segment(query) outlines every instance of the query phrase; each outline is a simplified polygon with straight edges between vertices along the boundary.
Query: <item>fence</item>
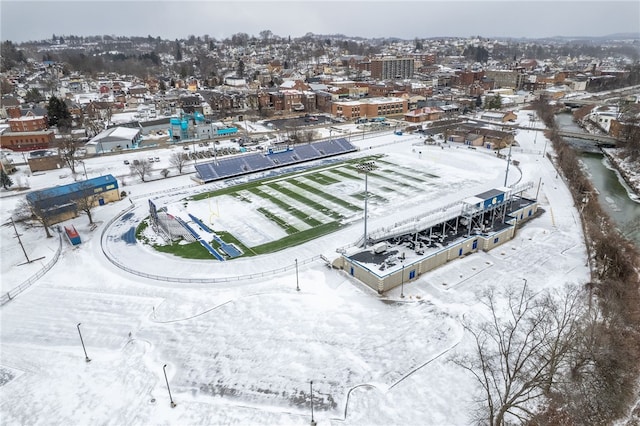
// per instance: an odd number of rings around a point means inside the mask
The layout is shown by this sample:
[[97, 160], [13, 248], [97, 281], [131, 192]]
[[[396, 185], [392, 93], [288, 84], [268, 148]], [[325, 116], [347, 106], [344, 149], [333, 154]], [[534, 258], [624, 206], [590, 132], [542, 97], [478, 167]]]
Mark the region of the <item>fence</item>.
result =
[[58, 235], [59, 237], [59, 243], [58, 248], [53, 257], [41, 270], [29, 278], [18, 286], [6, 293], [0, 297], [0, 306], [4, 305], [14, 298], [23, 291], [30, 287], [34, 283], [53, 267], [53, 266], [57, 261], [60, 255], [62, 247], [62, 235], [59, 231]]
[[[114, 265], [120, 269], [131, 274], [142, 277], [154, 280], [168, 282], [191, 283], [216, 283], [240, 281], [266, 277], [271, 277], [286, 272], [290, 271], [295, 269], [296, 265], [293, 261], [291, 265], [280, 268], [247, 275], [223, 277], [211, 278], [198, 278], [170, 277], [150, 274], [133, 269], [119, 262], [107, 249], [104, 243], [106, 232], [115, 221], [135, 207], [131, 205], [113, 218], [107, 223], [103, 229], [101, 236], [101, 249], [106, 258]], [[298, 262], [298, 265], [302, 265], [315, 262], [322, 259], [322, 255], [318, 255]]]

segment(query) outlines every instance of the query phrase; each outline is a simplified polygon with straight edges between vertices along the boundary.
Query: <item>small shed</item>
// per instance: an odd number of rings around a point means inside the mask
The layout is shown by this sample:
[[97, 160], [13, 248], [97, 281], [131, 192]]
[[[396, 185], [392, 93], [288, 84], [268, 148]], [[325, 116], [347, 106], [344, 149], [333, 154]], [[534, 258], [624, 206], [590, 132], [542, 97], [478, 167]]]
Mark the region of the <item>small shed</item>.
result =
[[81, 243], [81, 239], [78, 232], [77, 231], [73, 225], [70, 227], [65, 226], [64, 228], [66, 237], [73, 246], [78, 245]]

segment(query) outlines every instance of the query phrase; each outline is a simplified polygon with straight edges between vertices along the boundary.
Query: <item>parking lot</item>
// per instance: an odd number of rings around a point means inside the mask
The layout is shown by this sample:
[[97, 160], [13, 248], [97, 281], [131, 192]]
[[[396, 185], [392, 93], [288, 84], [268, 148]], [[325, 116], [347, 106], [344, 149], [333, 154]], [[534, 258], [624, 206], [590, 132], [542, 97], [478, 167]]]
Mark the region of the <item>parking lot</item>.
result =
[[329, 117], [322, 115], [306, 114], [298, 117], [287, 118], [270, 120], [265, 122], [265, 125], [276, 130], [284, 130], [312, 126], [324, 125], [337, 123], [337, 121]]

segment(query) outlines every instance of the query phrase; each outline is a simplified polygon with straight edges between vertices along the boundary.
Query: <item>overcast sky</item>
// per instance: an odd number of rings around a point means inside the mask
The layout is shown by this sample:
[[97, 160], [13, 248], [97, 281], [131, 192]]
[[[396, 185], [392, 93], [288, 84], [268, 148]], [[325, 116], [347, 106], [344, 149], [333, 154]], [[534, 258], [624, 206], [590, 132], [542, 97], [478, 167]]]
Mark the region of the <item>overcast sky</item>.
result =
[[297, 37], [310, 32], [317, 34], [341, 34], [366, 37], [397, 37], [408, 39], [444, 36], [520, 37], [575, 36], [598, 36], [619, 33], [640, 33], [640, 2], [636, 0], [614, 1], [546, 1], [486, 1], [482, 0], [450, 1], [415, 0], [411, 1], [374, 0], [362, 1], [309, 1], [305, 0], [289, 1], [145, 1], [96, 1], [92, 0], [72, 1], [34, 1], [28, 0], [10, 1], [0, 0], [0, 33], [2, 40], [22, 41], [48, 39], [53, 35], [93, 35], [150, 36], [170, 39], [209, 35], [219, 40], [240, 32], [258, 36], [261, 30], [271, 30], [275, 35]]

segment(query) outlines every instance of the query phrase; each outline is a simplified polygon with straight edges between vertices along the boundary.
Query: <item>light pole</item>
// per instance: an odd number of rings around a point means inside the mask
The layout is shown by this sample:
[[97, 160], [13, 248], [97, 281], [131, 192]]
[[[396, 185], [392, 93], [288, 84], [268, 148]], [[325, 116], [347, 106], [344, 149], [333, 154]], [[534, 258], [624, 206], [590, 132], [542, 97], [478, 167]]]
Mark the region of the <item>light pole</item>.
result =
[[166, 371], [167, 364], [164, 364], [163, 369], [164, 374], [167, 387], [170, 398], [170, 403], [172, 408], [173, 408], [177, 405], [176, 404], [173, 400], [171, 394], [168, 380], [167, 376]]
[[313, 381], [310, 381], [310, 388], [311, 406], [311, 426], [315, 426], [316, 424], [315, 419], [314, 421], [313, 404]]
[[505, 175], [505, 179], [504, 184], [505, 188], [507, 186], [509, 167], [509, 165], [511, 161], [511, 154], [512, 144], [510, 144], [508, 153], [506, 170]]
[[300, 291], [299, 284], [298, 267], [298, 262], [296, 257], [295, 261], [296, 277], [296, 291]]
[[83, 167], [85, 178], [85, 180], [89, 179], [87, 178], [87, 174], [86, 170], [85, 163], [84, 161], [81, 161], [81, 163]]
[[365, 174], [365, 185], [364, 208], [364, 237], [363, 248], [367, 248], [367, 218], [368, 196], [368, 173], [378, 168], [373, 161], [367, 161], [355, 165], [358, 171]]
[[88, 356], [86, 350], [81, 333], [80, 328], [81, 323], [78, 323], [77, 326], [78, 331], [85, 356], [85, 360], [86, 362], [90, 362], [91, 360]]
[[403, 298], [405, 297], [403, 292], [404, 280], [404, 259], [402, 259], [401, 261], [402, 267], [402, 271], [401, 269], [402, 274], [401, 275], [401, 293], [400, 297]]

